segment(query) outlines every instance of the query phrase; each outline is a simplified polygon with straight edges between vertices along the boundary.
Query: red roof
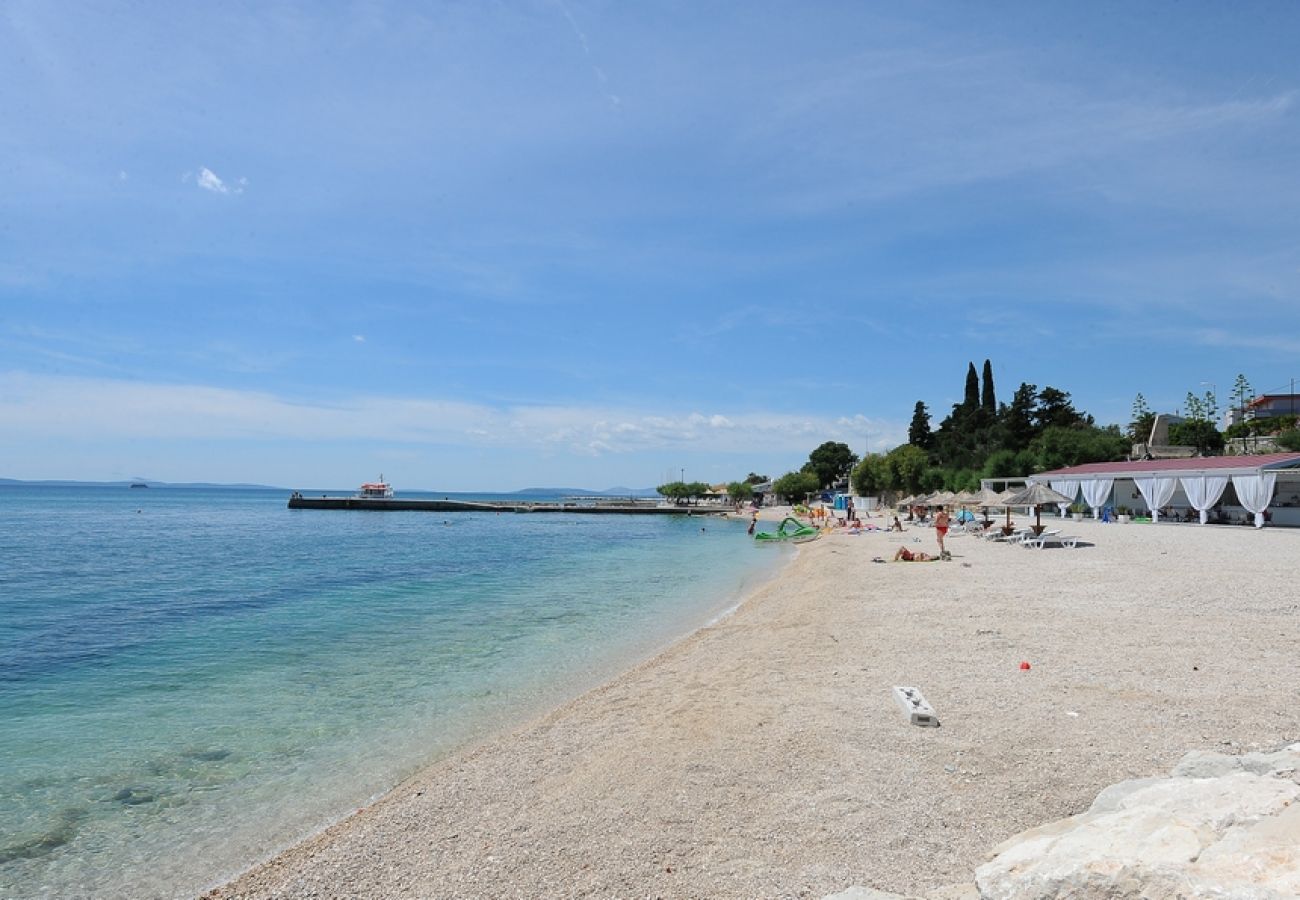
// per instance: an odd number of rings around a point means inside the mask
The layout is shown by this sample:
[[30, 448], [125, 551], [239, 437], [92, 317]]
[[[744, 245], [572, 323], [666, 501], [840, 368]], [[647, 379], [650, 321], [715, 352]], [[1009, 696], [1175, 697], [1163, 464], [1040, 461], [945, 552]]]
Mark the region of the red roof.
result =
[[1291, 452], [1253, 455], [1141, 460], [1126, 462], [1092, 463], [1035, 474], [1064, 477], [1088, 475], [1108, 475], [1176, 471], [1195, 471], [1221, 469], [1284, 468], [1300, 465], [1300, 453]]

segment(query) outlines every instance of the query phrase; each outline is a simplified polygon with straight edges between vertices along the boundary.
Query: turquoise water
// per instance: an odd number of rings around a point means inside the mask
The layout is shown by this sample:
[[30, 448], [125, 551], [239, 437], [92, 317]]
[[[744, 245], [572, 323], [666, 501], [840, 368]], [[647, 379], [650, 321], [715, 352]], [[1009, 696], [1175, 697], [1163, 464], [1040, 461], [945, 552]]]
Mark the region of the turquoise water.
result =
[[786, 554], [752, 546], [741, 523], [673, 517], [288, 511], [283, 491], [0, 487], [0, 891], [0, 896], [189, 896], [348, 812], [430, 761], [576, 694], [713, 618], [769, 574]]

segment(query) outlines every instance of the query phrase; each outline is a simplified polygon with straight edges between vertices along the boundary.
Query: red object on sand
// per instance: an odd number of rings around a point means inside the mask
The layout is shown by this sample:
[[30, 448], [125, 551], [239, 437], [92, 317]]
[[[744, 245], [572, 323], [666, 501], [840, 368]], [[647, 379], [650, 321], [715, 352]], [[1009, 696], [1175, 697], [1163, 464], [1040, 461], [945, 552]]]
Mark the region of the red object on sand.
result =
[[1019, 668], [1023, 671], [1032, 669], [1030, 663], [1026, 661], [1021, 661]]

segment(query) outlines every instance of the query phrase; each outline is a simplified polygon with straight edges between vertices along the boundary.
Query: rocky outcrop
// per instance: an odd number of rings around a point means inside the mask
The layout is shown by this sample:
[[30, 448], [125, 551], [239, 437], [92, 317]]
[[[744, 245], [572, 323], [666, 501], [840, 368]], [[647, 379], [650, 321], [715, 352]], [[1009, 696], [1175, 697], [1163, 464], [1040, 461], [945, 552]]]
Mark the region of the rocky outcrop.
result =
[[1234, 757], [1208, 753], [1189, 753], [1169, 777], [1129, 781], [1105, 789], [1086, 813], [1024, 832], [996, 848], [994, 858], [976, 871], [976, 887], [984, 900], [1027, 900], [1031, 898], [1223, 898], [1227, 900], [1268, 900], [1300, 897], [1300, 778], [1300, 743], [1279, 751]]
[[[994, 849], [992, 860], [979, 868], [967, 896], [984, 900], [1117, 900], [1122, 897], [1153, 900], [1279, 900], [1300, 896], [1300, 749], [1300, 742], [1275, 752], [1233, 756], [1204, 752], [1189, 753], [1167, 777], [1128, 781], [1104, 789], [1085, 813], [1023, 832]], [[881, 900], [895, 896], [861, 887], [833, 896], [845, 900]], [[931, 895], [933, 900], [963, 896], [959, 886]]]

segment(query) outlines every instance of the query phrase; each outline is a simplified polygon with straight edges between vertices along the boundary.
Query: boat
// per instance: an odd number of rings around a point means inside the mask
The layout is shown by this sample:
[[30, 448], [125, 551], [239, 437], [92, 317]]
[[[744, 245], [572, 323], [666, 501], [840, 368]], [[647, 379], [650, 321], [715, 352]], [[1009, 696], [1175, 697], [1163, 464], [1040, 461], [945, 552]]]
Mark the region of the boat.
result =
[[820, 536], [820, 531], [815, 527], [804, 523], [793, 517], [787, 516], [779, 525], [776, 532], [759, 532], [754, 535], [755, 541], [799, 543], [815, 540]]
[[147, 488], [150, 486], [146, 483], [142, 482], [136, 482], [129, 485], [130, 488], [135, 489]]
[[382, 472], [379, 481], [363, 483], [354, 497], [358, 499], [394, 499], [394, 492], [391, 486], [383, 480]]

